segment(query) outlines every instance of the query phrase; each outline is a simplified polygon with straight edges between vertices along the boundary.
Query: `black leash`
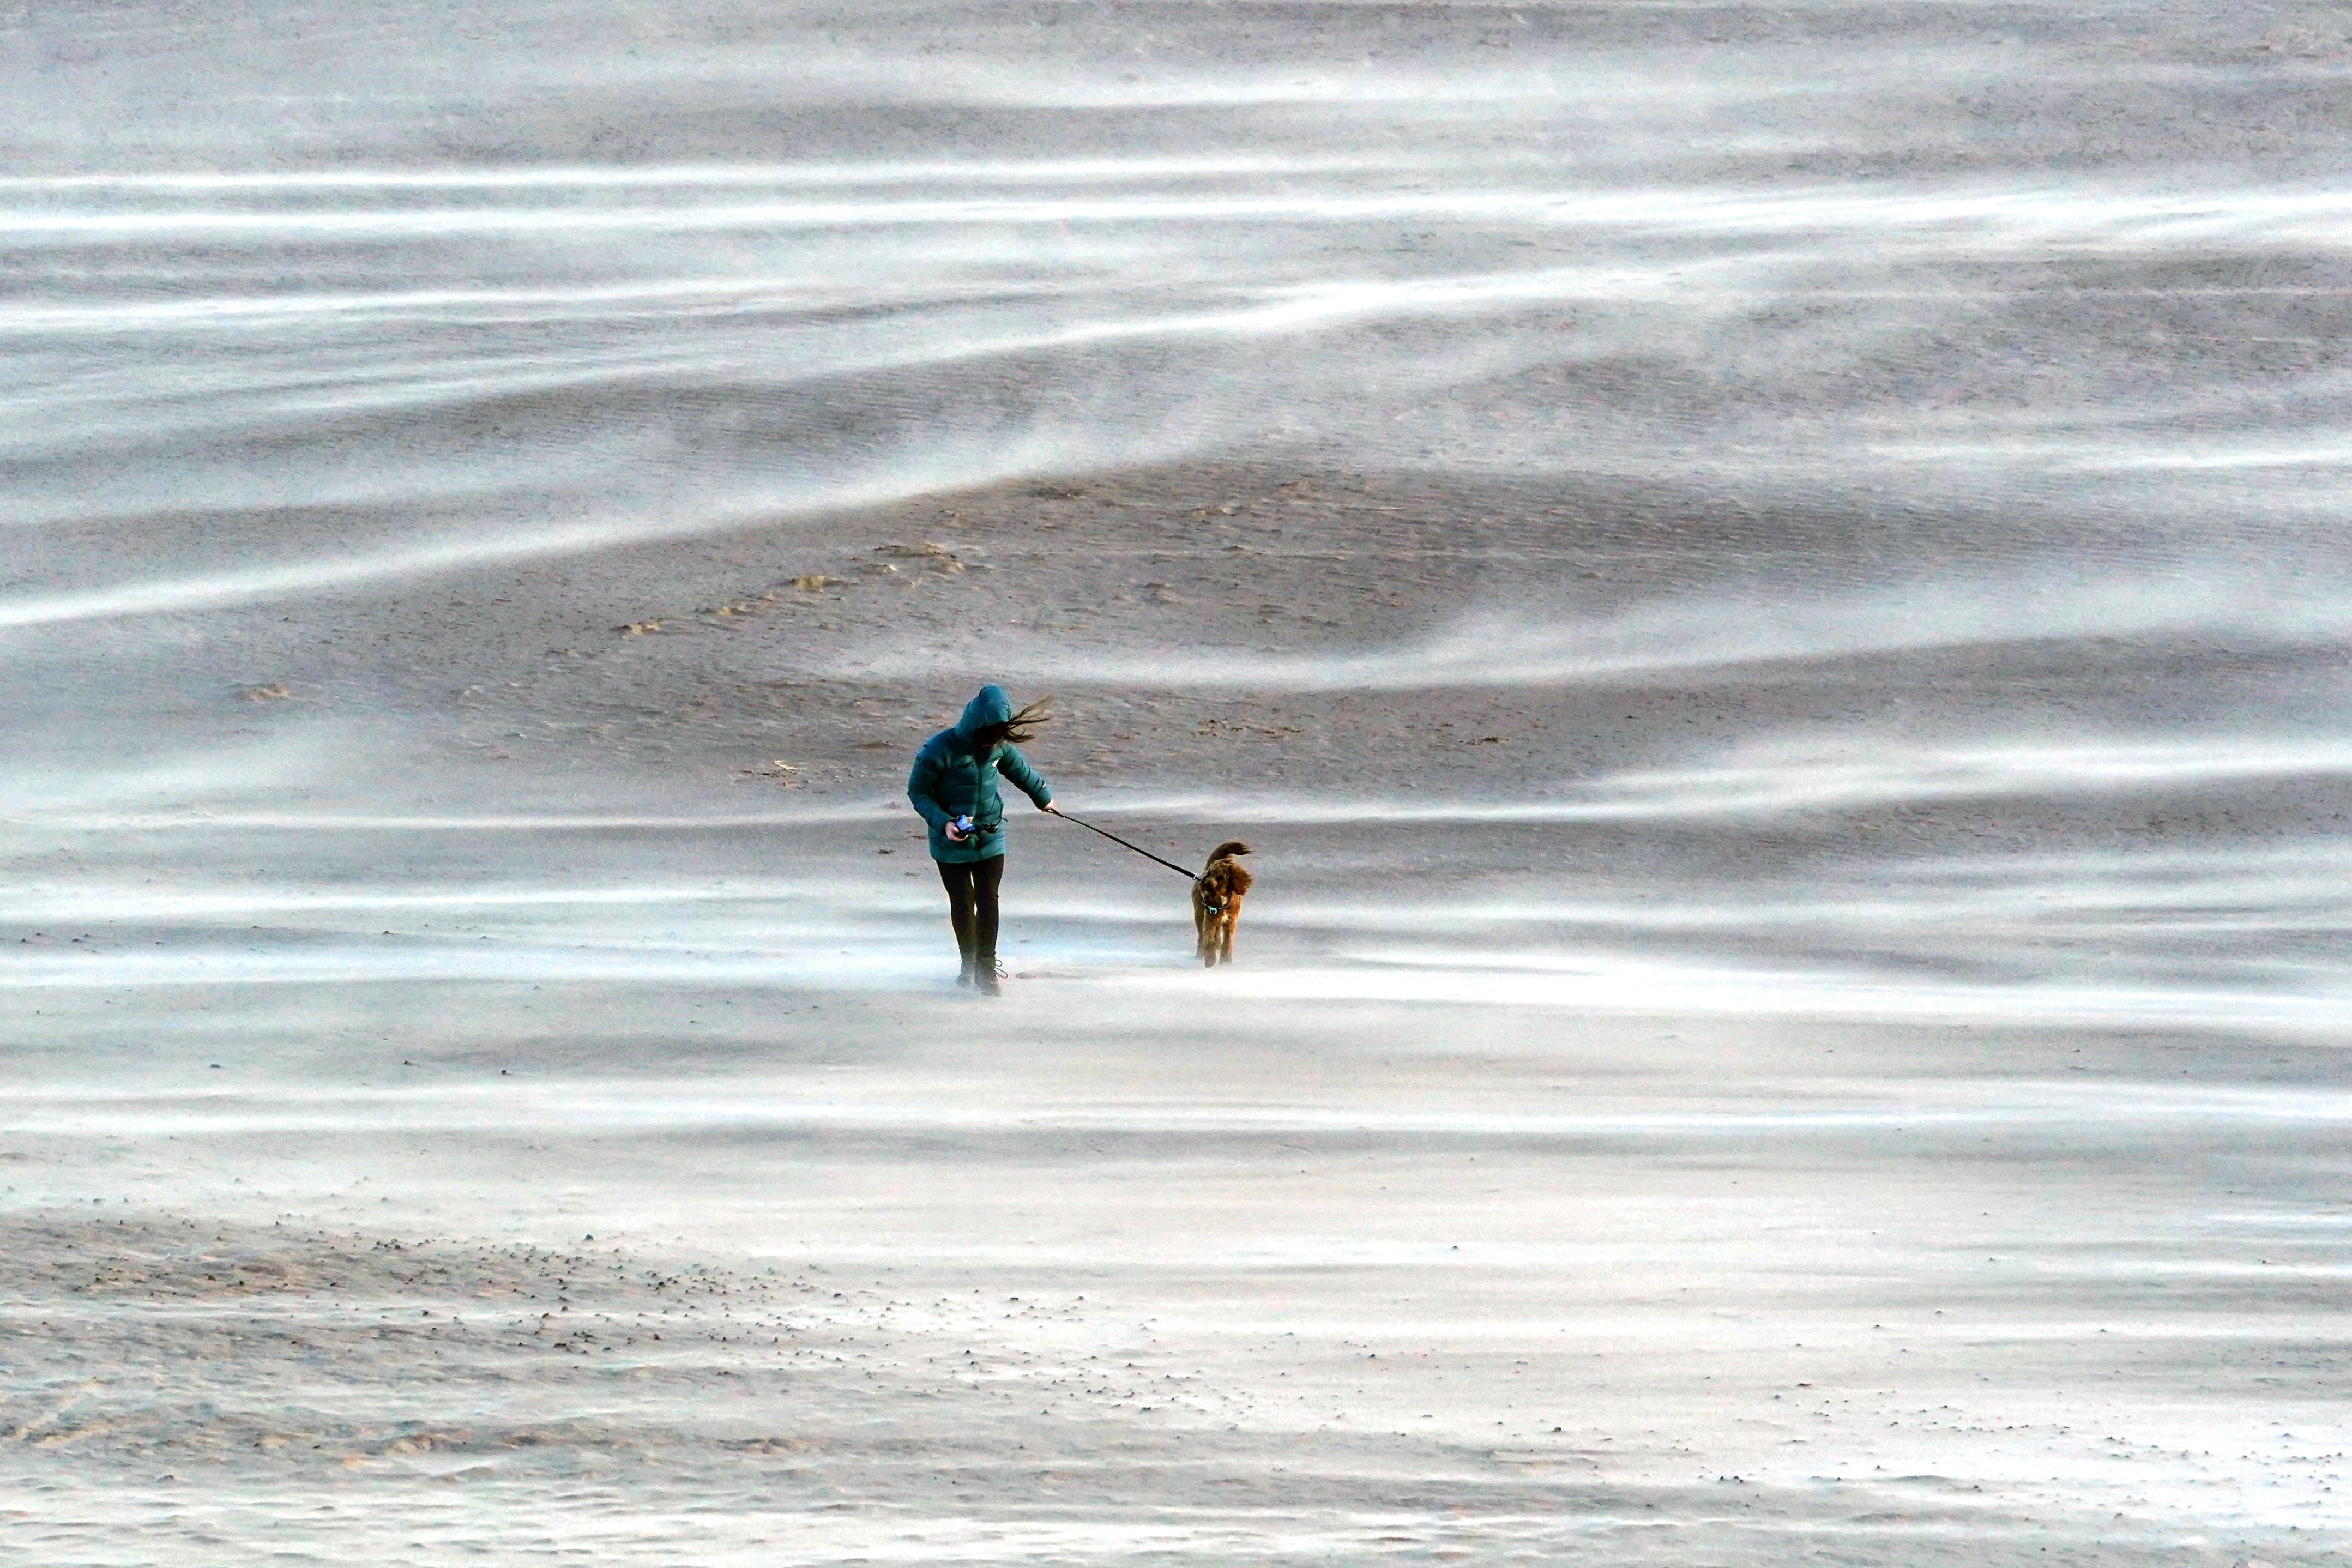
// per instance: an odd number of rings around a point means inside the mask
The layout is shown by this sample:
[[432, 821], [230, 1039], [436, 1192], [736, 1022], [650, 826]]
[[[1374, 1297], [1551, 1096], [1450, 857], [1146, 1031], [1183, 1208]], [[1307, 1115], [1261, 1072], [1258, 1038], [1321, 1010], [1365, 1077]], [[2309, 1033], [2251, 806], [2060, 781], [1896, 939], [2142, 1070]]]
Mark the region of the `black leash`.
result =
[[1201, 880], [1201, 876], [1146, 850], [1116, 835], [1063, 811], [1057, 809], [1051, 813], [1110, 840], [1128, 849], [1184, 876], [1188, 881], [1197, 883]]

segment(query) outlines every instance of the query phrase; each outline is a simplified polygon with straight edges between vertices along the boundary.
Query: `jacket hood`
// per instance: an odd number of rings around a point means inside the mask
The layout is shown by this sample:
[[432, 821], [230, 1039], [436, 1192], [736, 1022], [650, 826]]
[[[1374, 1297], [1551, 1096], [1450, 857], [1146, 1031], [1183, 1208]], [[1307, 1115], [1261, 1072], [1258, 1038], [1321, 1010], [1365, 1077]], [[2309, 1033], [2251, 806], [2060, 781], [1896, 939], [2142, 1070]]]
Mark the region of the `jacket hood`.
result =
[[970, 744], [981, 730], [1010, 721], [1014, 710], [1009, 697], [1001, 688], [992, 684], [983, 687], [967, 705], [955, 727], [955, 733], [961, 741]]

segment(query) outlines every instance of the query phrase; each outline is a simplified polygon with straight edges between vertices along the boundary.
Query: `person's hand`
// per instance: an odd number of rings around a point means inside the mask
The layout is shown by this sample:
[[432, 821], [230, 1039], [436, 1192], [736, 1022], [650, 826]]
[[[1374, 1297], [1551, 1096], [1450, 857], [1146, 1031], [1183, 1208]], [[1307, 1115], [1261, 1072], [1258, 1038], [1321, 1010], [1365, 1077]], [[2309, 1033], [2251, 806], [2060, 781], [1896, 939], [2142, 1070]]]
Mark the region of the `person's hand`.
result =
[[950, 822], [945, 826], [943, 830], [946, 837], [950, 842], [959, 843], [964, 842], [971, 835], [958, 829], [954, 823]]
[[1050, 802], [1038, 804], [1038, 809], [1042, 812], [1059, 815], [1059, 808]]

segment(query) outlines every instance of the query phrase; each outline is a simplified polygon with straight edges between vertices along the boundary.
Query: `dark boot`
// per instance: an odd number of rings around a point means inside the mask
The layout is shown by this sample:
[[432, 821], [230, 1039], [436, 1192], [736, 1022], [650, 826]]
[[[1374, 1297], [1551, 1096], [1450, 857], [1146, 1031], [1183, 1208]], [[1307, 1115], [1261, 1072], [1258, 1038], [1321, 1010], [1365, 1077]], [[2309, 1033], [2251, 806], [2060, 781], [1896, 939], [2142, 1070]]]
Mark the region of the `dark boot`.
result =
[[962, 955], [958, 984], [961, 988], [971, 988], [976, 983], [976, 968], [973, 956], [967, 952]]
[[975, 959], [973, 984], [980, 994], [989, 996], [998, 996], [1002, 994], [1000, 970], [992, 958]]

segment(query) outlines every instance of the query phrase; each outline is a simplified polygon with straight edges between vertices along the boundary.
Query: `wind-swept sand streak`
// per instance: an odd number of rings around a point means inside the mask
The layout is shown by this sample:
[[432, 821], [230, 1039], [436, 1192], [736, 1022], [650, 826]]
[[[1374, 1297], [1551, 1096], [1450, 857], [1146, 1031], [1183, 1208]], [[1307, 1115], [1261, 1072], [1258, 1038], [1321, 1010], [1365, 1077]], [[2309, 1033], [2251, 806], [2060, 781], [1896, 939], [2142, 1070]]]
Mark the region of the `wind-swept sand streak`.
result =
[[1550, 799], [1455, 801], [1421, 796], [1371, 799], [1256, 793], [1118, 795], [1094, 808], [1107, 814], [1174, 816], [1185, 820], [1328, 825], [1393, 823], [1579, 823], [1731, 819], [1811, 810], [1859, 809], [1925, 802], [2012, 796], [2048, 799], [2188, 788], [2263, 779], [2322, 778], [2352, 773], [2352, 742], [2322, 736], [2252, 735], [2163, 741], [2122, 736], [2110, 741], [2021, 741], [1937, 745], [1891, 738], [1842, 737], [1748, 747], [1719, 762], [1668, 770], [1628, 772], [1572, 783]]
[[[2186, 789], [2266, 779], [2319, 779], [2352, 774], [2352, 742], [2317, 734], [2221, 734], [2175, 740], [2132, 736], [1932, 742], [1900, 737], [1825, 733], [1744, 745], [1715, 761], [1570, 780], [1550, 798], [1450, 800], [1441, 795], [1385, 796], [1111, 789], [1088, 805], [1090, 813], [1129, 818], [1319, 826], [1394, 823], [1475, 825], [1735, 820], [1795, 812], [1876, 808], [1914, 803], [2016, 796], [2053, 800]], [[49, 830], [415, 834], [698, 833], [822, 826], [896, 818], [907, 809], [895, 793], [751, 812], [656, 813], [512, 810], [494, 813], [259, 808], [233, 804], [236, 795], [262, 783], [230, 771], [212, 781], [228, 798], [210, 805], [200, 782], [184, 806], [93, 811], [87, 799], [18, 810], [13, 820]], [[120, 790], [135, 799], [173, 787], [160, 782]]]
[[37, 1094], [0, 1094], [0, 1132], [109, 1137], [178, 1134], [503, 1129], [590, 1135], [616, 1129], [887, 1130], [949, 1134], [1015, 1133], [1033, 1138], [1083, 1132], [1347, 1139], [1364, 1135], [1500, 1140], [1798, 1139], [1843, 1131], [1862, 1138], [1896, 1129], [2122, 1129], [2159, 1125], [2322, 1127], [2352, 1121], [2352, 1097], [2297, 1090], [2189, 1090], [1974, 1079], [1907, 1082], [1899, 1097], [1870, 1084], [1811, 1084], [1815, 1102], [1750, 1110], [1715, 1109], [1527, 1112], [1314, 1104], [1128, 1109], [1070, 1103], [1010, 1105], [803, 1100], [748, 1083], [700, 1094], [623, 1080], [488, 1086], [444, 1082], [402, 1089], [337, 1087], [294, 1094], [267, 1089], [115, 1091], [63, 1088]]
[[884, 202], [740, 201], [719, 204], [572, 208], [540, 206], [344, 209], [301, 207], [260, 212], [193, 208], [140, 211], [0, 209], [0, 237], [177, 235], [379, 237], [571, 231], [581, 233], [939, 226], [1022, 226], [1110, 224], [1360, 223], [1404, 219], [1515, 220], [1545, 226], [1769, 237], [1831, 234], [1933, 237], [1941, 247], [1978, 254], [2108, 248], [2142, 252], [2256, 240], [2327, 250], [2352, 245], [2352, 193], [2295, 189], [2131, 190], [2053, 183], [2037, 188], [1952, 186], [1934, 193], [1816, 185], [1783, 191], [1656, 189], [1626, 192], [1550, 188], [1265, 195], [1121, 195], [1022, 200], [915, 198]]
[[826, 163], [731, 163], [457, 168], [97, 172], [66, 174], [0, 176], [0, 193], [110, 192], [262, 193], [336, 191], [622, 190], [634, 193], [663, 190], [803, 185], [884, 185], [919, 184], [1124, 183], [1161, 179], [1419, 171], [1431, 160], [1401, 155], [1299, 156], [1232, 154], [1210, 157], [1112, 157], [844, 162]]
[[[2352, 1029], [2352, 988], [2303, 991], [2064, 982], [1975, 983], [1877, 974], [1860, 970], [1746, 968], [1602, 954], [1543, 959], [1525, 952], [1497, 953], [1486, 962], [1412, 950], [1356, 953], [1357, 963], [1330, 967], [1245, 971], [1222, 993], [1291, 1002], [1362, 1002], [1460, 1007], [1517, 1007], [1672, 1016], [1843, 1019], [1883, 1022], [1994, 1024], [2021, 1027], [2168, 1027], [2323, 1040], [2342, 1038]], [[1211, 993], [1188, 973], [1181, 977], [1138, 977], [1131, 984], [1182, 994]], [[2352, 1098], [2345, 1099], [2342, 1112], [2352, 1118]]]
[[753, 502], [737, 501], [706, 513], [601, 519], [573, 523], [530, 525], [308, 562], [203, 574], [0, 601], [0, 631], [68, 622], [175, 614], [301, 593], [347, 588], [492, 563], [577, 552], [617, 545], [767, 526], [890, 502], [967, 484], [1001, 481], [1041, 470], [1037, 455], [1016, 447], [986, 453], [937, 453], [888, 477], [817, 486]]
[[[1008, 650], [998, 667], [1023, 679], [1176, 689], [1231, 689], [1312, 692], [1531, 686], [1727, 672], [1745, 666], [1851, 658], [2001, 643], [2221, 632], [2266, 644], [2336, 640], [2352, 630], [2352, 586], [2336, 580], [2276, 579], [2218, 565], [2162, 575], [2121, 576], [2069, 584], [2038, 578], [2029, 566], [2009, 583], [1948, 578], [1929, 590], [1916, 587], [1701, 595], [1582, 619], [1483, 616], [1389, 647], [1305, 651], [1189, 647], [1130, 654], [1076, 640], [1028, 640]], [[947, 659], [944, 651], [872, 649], [844, 657], [830, 668], [909, 678], [932, 677]]]

